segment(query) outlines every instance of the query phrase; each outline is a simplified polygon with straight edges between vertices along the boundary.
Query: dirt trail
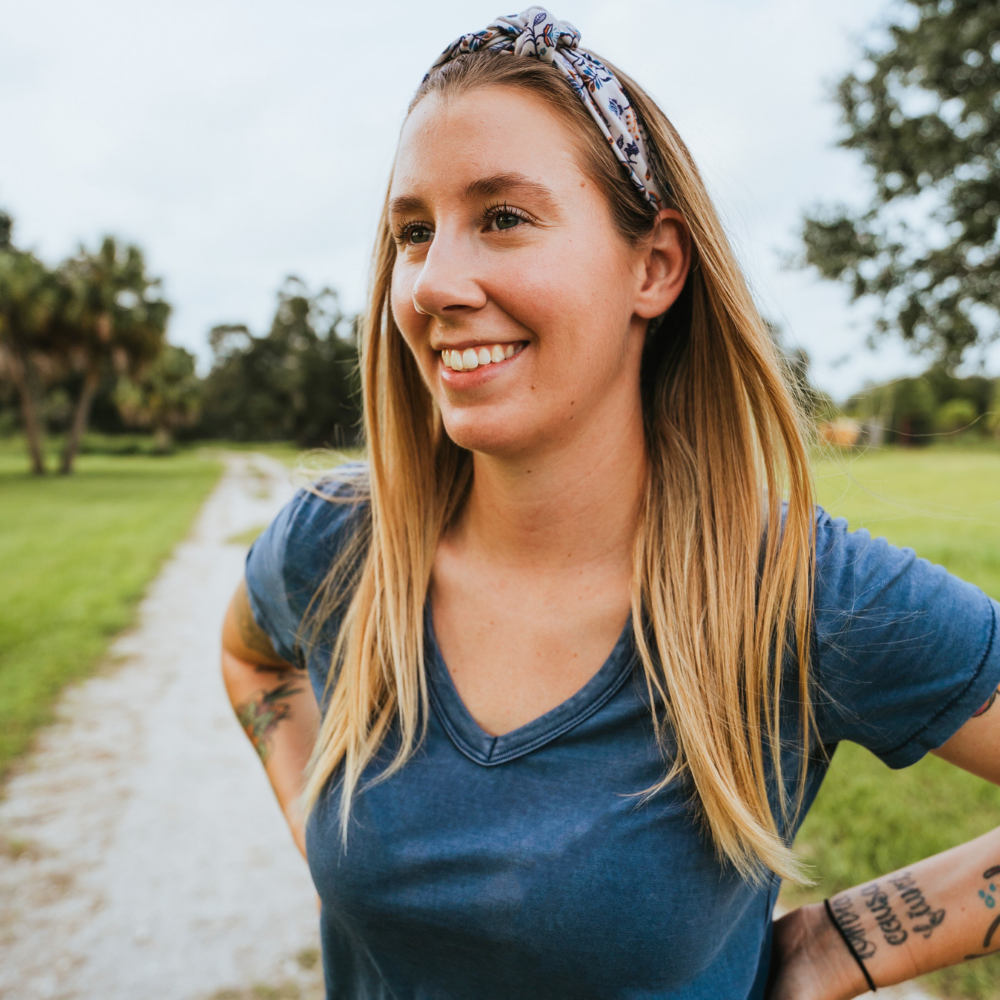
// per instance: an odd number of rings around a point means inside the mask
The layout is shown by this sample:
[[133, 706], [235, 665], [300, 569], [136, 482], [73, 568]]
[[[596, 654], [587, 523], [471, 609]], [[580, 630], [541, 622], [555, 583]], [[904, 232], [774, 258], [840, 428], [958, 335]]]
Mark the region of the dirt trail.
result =
[[[228, 457], [227, 472], [140, 606], [136, 628], [114, 642], [107, 670], [65, 693], [58, 710], [59, 721], [42, 734], [35, 749], [8, 783], [0, 807], [0, 999], [5, 1000], [199, 1000], [209, 998], [320, 996], [317, 968], [307, 973], [294, 956], [318, 949], [316, 907], [307, 868], [293, 846], [255, 754], [232, 718], [218, 668], [218, 634], [225, 606], [240, 577], [246, 549], [232, 537], [269, 521], [292, 492], [286, 468], [261, 454]], [[888, 1000], [927, 1000], [915, 987], [879, 991]]]
[[246, 548], [226, 540], [270, 520], [292, 492], [286, 468], [263, 455], [230, 456], [225, 476], [203, 508], [190, 536], [180, 544], [140, 606], [137, 627], [113, 643], [109, 668], [64, 694], [55, 723], [8, 784], [0, 813], [0, 996], [7, 1000], [55, 998], [98, 1000], [193, 1000], [218, 990], [288, 980], [295, 972], [294, 954], [317, 945], [317, 910], [307, 868], [293, 846], [254, 752], [232, 718], [218, 668], [219, 627], [227, 601], [240, 577]]

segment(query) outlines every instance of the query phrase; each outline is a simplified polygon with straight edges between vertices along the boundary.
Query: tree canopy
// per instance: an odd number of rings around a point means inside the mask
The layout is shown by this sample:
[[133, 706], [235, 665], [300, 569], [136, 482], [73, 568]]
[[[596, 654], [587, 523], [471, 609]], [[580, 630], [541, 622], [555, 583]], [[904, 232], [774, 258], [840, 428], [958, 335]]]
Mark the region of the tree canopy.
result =
[[360, 417], [357, 376], [357, 348], [353, 321], [342, 312], [336, 292], [326, 287], [313, 294], [299, 278], [289, 277], [278, 294], [278, 305], [268, 334], [255, 337], [245, 325], [229, 324], [214, 327], [209, 336], [215, 359], [203, 391], [203, 428], [207, 433], [247, 440], [294, 440], [305, 447], [354, 443]]
[[201, 387], [195, 371], [195, 357], [185, 349], [167, 344], [158, 358], [139, 378], [119, 378], [114, 395], [115, 402], [126, 424], [155, 430], [157, 448], [162, 452], [171, 449], [173, 433], [180, 428], [193, 426], [199, 418], [201, 402]]
[[40, 407], [43, 384], [65, 360], [72, 338], [64, 317], [70, 294], [67, 285], [32, 254], [15, 249], [10, 242], [10, 219], [6, 217], [6, 245], [0, 248], [0, 371], [15, 386], [20, 402], [21, 418], [27, 440], [33, 470], [37, 475], [45, 471], [43, 436], [44, 430]]
[[71, 471], [102, 374], [110, 365], [120, 375], [137, 375], [156, 360], [164, 349], [167, 323], [171, 307], [159, 294], [160, 281], [148, 275], [142, 251], [135, 245], [120, 246], [113, 237], [106, 236], [96, 251], [82, 250], [59, 268], [71, 293], [67, 307], [67, 318], [74, 331], [73, 359], [83, 374], [83, 381], [63, 456], [62, 472]]
[[874, 337], [895, 332], [915, 350], [928, 353], [950, 370], [972, 350], [995, 340], [1000, 332], [1000, 8], [995, 0], [904, 0], [900, 18], [888, 27], [888, 43], [865, 50], [862, 66], [842, 79], [836, 91], [847, 132], [839, 145], [860, 152], [874, 182], [868, 207], [825, 206], [806, 216], [803, 227], [804, 261], [825, 277], [846, 283], [854, 300], [865, 298], [878, 304]]
[[0, 211], [0, 376], [13, 386], [19, 398], [21, 419], [34, 473], [45, 473], [44, 437], [46, 390], [60, 381], [59, 391], [70, 402], [63, 386], [74, 389], [73, 414], [62, 457], [62, 472], [71, 472], [98, 386], [110, 375], [138, 377], [163, 351], [170, 307], [159, 293], [159, 280], [148, 275], [142, 251], [134, 245], [121, 246], [113, 237], [105, 237], [95, 252], [81, 248], [77, 255], [50, 269], [32, 253], [18, 248], [12, 241], [12, 219]]
[[[171, 307], [161, 295], [159, 280], [148, 273], [143, 251], [108, 236], [93, 250], [85, 248], [53, 268], [11, 242], [12, 219], [0, 211], [0, 390], [1, 425], [23, 429], [34, 473], [45, 473], [45, 432], [65, 434], [61, 470], [70, 473], [92, 414], [99, 430], [118, 435], [128, 426], [154, 430], [157, 450], [170, 451], [174, 435], [252, 440], [293, 440], [303, 446], [345, 446], [357, 442], [360, 422], [356, 318], [344, 314], [336, 292], [327, 287], [313, 292], [298, 278], [289, 277], [278, 293], [277, 307], [268, 333], [257, 337], [244, 325], [219, 325], [209, 333], [215, 362], [206, 378], [198, 378], [194, 355], [165, 341]], [[10, 409], [12, 396], [20, 402], [17, 417]]]

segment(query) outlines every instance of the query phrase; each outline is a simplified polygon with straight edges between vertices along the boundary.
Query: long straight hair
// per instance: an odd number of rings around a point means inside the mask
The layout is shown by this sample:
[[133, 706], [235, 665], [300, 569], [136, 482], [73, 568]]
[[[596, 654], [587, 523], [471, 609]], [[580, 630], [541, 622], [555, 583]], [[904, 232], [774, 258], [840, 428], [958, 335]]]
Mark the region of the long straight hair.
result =
[[[691, 232], [692, 266], [684, 291], [670, 311], [649, 326], [640, 379], [649, 470], [634, 538], [631, 619], [655, 726], [665, 753], [664, 775], [648, 795], [684, 778], [694, 790], [700, 816], [721, 859], [752, 880], [770, 871], [797, 880], [802, 871], [781, 830], [801, 803], [812, 722], [809, 692], [809, 641], [815, 521], [804, 425], [777, 351], [755, 304], [691, 155], [662, 111], [633, 81], [615, 69], [649, 134], [659, 181]], [[351, 805], [362, 775], [395, 726], [397, 750], [377, 781], [400, 770], [421, 740], [428, 710], [422, 620], [436, 545], [466, 497], [472, 479], [472, 455], [452, 442], [390, 311], [390, 288], [396, 251], [385, 205], [375, 246], [370, 298], [362, 333], [361, 364], [368, 465], [363, 482], [354, 482], [354, 495], [368, 501], [365, 525], [331, 571], [314, 604], [314, 623], [341, 616], [328, 682], [327, 705], [308, 771], [303, 801], [309, 811], [337, 774], [341, 830], [346, 842]], [[512, 87], [535, 95], [566, 120], [578, 140], [582, 166], [602, 187], [621, 238], [635, 246], [655, 225], [655, 212], [640, 198], [581, 102], [554, 68], [528, 58], [486, 51], [465, 55], [433, 71], [417, 91], [409, 111], [428, 94], [454, 95], [485, 87]], [[785, 780], [781, 750], [783, 661], [793, 650], [797, 666], [795, 732], [799, 734], [795, 781]]]

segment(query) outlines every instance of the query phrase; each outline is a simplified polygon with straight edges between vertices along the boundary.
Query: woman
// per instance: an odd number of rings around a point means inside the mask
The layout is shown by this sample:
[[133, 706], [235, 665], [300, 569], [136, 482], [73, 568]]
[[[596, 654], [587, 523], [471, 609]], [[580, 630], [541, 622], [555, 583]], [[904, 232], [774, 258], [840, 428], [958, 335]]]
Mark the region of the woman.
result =
[[1000, 856], [997, 833], [770, 924], [781, 878], [803, 874], [789, 846], [840, 739], [855, 740], [898, 768], [931, 751], [981, 776], [1000, 782], [1000, 713], [986, 710], [1000, 681], [997, 606], [975, 588], [814, 508], [803, 431], [777, 359], [690, 155], [663, 114], [632, 80], [578, 48], [575, 28], [534, 7], [457, 40], [420, 85], [402, 130], [378, 238], [362, 354], [367, 460], [298, 495], [256, 543], [224, 627], [224, 672], [231, 698], [260, 755], [320, 893], [327, 992], [331, 998], [842, 998], [994, 949], [992, 913], [977, 895]]

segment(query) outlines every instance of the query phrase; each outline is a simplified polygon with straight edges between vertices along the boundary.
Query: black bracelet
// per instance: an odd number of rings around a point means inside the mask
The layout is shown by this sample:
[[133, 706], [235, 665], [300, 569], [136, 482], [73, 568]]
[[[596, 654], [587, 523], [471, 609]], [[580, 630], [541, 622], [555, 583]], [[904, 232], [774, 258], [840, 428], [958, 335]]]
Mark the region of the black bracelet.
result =
[[823, 903], [827, 914], [830, 920], [845, 944], [847, 948], [859, 967], [871, 992], [876, 992], [877, 988], [872, 979], [862, 959], [856, 950], [853, 944], [837, 920], [833, 912], [829, 899], [824, 899]]

